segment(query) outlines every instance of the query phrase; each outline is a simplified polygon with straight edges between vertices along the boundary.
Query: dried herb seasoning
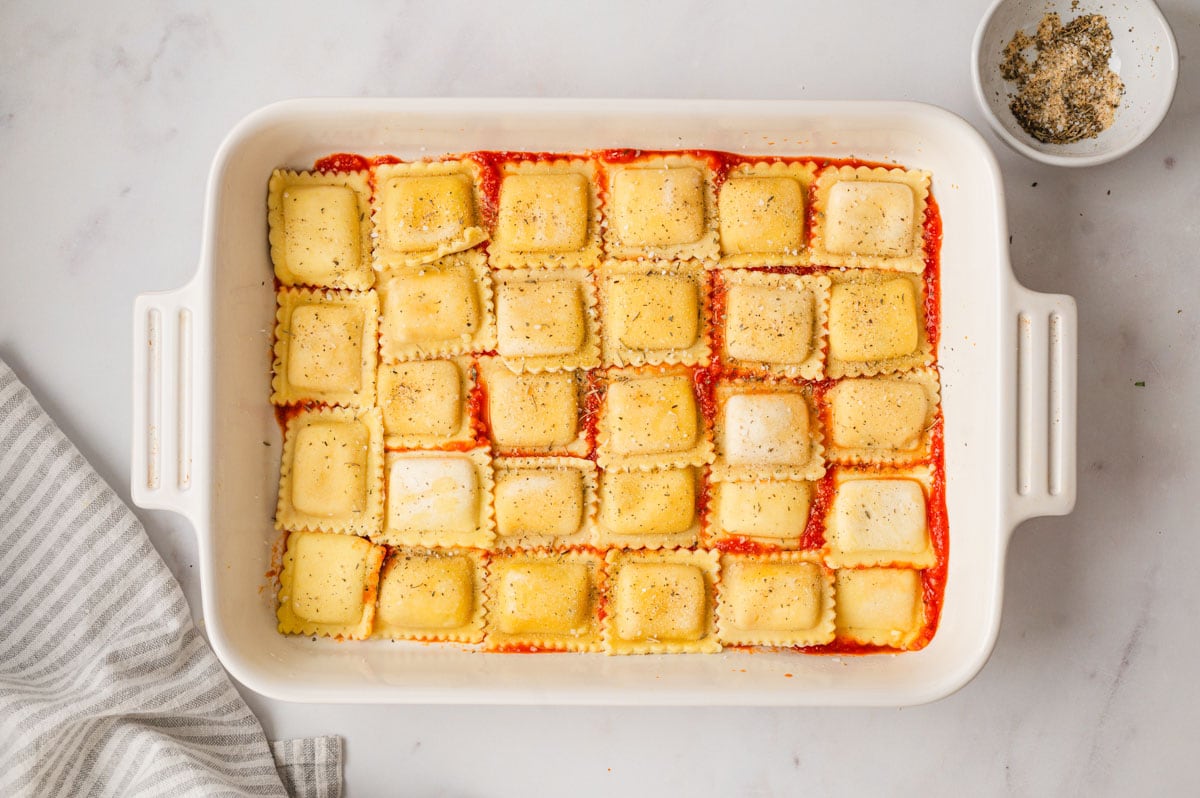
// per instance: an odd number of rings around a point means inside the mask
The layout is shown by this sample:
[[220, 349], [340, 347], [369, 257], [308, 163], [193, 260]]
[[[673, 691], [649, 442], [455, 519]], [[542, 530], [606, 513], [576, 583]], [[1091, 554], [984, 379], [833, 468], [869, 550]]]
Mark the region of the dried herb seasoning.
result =
[[[1112, 53], [1112, 32], [1105, 17], [1098, 14], [1082, 15], [1064, 25], [1057, 13], [1046, 13], [1033, 37], [1018, 29], [1005, 48], [1001, 69], [1002, 78], [1017, 83], [1018, 91], [1010, 98], [1010, 109], [1023, 129], [1039, 141], [1054, 144], [1066, 144], [1097, 136], [1111, 126], [1124, 92], [1123, 82], [1108, 66]], [[1027, 54], [1032, 48], [1035, 52], [1032, 61]]]

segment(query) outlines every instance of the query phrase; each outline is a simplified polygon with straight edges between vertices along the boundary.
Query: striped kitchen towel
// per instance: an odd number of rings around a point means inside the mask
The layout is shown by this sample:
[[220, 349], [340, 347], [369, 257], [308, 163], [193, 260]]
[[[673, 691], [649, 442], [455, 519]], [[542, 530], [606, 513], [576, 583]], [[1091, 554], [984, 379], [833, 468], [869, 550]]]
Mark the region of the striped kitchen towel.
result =
[[0, 360], [0, 796], [219, 796], [339, 796], [341, 791], [341, 742], [338, 736], [268, 743], [261, 727], [194, 626], [182, 591], [135, 517], [65, 437], [7, 365]]

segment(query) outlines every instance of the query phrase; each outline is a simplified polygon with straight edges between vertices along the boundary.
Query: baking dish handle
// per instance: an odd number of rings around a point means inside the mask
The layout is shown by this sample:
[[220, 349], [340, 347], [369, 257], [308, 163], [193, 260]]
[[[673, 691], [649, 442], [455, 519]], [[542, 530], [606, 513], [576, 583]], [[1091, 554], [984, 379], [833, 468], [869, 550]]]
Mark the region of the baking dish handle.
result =
[[137, 296], [134, 306], [133, 393], [133, 431], [131, 473], [131, 496], [135, 504], [143, 508], [172, 510], [194, 520], [201, 498], [192, 478], [197, 467], [195, 401], [200, 360], [196, 355], [196, 342], [204, 340], [197, 327], [203, 320], [197, 309], [201, 307], [199, 282], [195, 280], [182, 288], [172, 291], [143, 293]]
[[1073, 509], [1076, 497], [1077, 318], [1076, 304], [1071, 296], [1034, 292], [1014, 283], [1012, 308], [1015, 315], [1016, 344], [1014, 422], [1012, 428], [1015, 434], [1015, 458], [1008, 476], [1010, 487], [1009, 510], [1013, 526], [1031, 517], [1068, 514]]

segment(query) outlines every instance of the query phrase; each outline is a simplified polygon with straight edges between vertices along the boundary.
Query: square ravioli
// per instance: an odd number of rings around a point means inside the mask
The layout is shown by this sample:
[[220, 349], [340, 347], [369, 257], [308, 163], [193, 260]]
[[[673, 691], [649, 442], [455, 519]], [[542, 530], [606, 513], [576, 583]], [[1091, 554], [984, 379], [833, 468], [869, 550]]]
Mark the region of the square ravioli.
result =
[[374, 599], [384, 550], [359, 537], [332, 533], [303, 531], [290, 533], [281, 569], [277, 613], [278, 629], [281, 633], [315, 635], [362, 640], [371, 633], [374, 616]]
[[830, 188], [826, 209], [825, 245], [830, 252], [847, 255], [859, 253], [893, 257], [909, 255], [913, 248], [913, 230], [915, 226], [914, 201], [911, 189], [902, 184], [882, 182], [838, 182]]
[[925, 172], [877, 167], [827, 167], [816, 179], [816, 198], [815, 259], [827, 265], [879, 268], [917, 273], [924, 270], [924, 217], [930, 177]]
[[929, 532], [925, 483], [929, 481], [927, 469], [921, 468], [906, 471], [886, 472], [867, 471], [863, 472], [839, 471], [835, 480], [835, 491], [826, 524], [826, 561], [833, 567], [900, 565], [919, 568], [930, 567], [937, 563]]
[[447, 257], [429, 265], [394, 270], [384, 274], [379, 283], [380, 307], [380, 345], [384, 362], [452, 355], [487, 350], [493, 345], [492, 290], [483, 254], [473, 252]]
[[829, 349], [826, 369], [828, 377], [863, 376], [907, 370], [930, 362], [932, 353], [924, 330], [923, 295], [919, 278], [911, 275], [890, 275], [878, 272], [857, 272], [838, 276], [831, 286], [828, 323]]
[[275, 275], [284, 286], [306, 285], [318, 287], [363, 290], [371, 288], [376, 278], [371, 265], [369, 225], [366, 218], [369, 208], [370, 189], [366, 172], [317, 173], [276, 170], [269, 181], [268, 203], [269, 239]]
[[601, 277], [602, 339], [604, 364], [619, 366], [670, 363], [707, 364], [709, 349], [704, 330], [704, 322], [707, 290], [703, 265], [695, 261], [683, 263], [610, 261], [606, 263]]
[[596, 501], [596, 466], [587, 459], [562, 457], [531, 457], [527, 458], [500, 458], [494, 461], [495, 471], [494, 506], [498, 548], [575, 545], [588, 542]]
[[605, 624], [606, 651], [611, 654], [715, 652], [721, 648], [716, 635], [714, 617], [715, 584], [719, 568], [716, 552], [679, 550], [637, 552], [614, 550], [606, 555], [608, 581], [610, 592]]
[[381, 418], [377, 409], [356, 411], [338, 408], [319, 408], [300, 411], [288, 421], [285, 434], [275, 526], [289, 531], [324, 530], [371, 536], [377, 533], [382, 519], [383, 491], [383, 439]]
[[474, 440], [475, 431], [469, 403], [473, 368], [468, 361], [452, 360], [424, 360], [380, 366], [378, 377], [378, 404], [381, 409], [386, 445], [395, 448], [427, 448]]
[[728, 267], [782, 265], [799, 265], [806, 261], [806, 211], [808, 191], [815, 171], [814, 164], [786, 163], [769, 163], [745, 164], [732, 169], [721, 188], [718, 203], [719, 230], [723, 265]]
[[797, 553], [749, 555], [725, 554], [721, 560], [722, 583], [718, 596], [718, 624], [721, 643], [733, 645], [810, 646], [833, 642], [835, 623], [832, 575], [805, 555]]
[[606, 471], [601, 475], [597, 529], [597, 545], [630, 548], [665, 548], [693, 546], [698, 542], [700, 519], [697, 510], [698, 470], [690, 466], [644, 471]]
[[718, 385], [716, 394], [718, 406], [717, 427], [717, 459], [713, 470], [718, 479], [776, 478], [781, 479], [816, 479], [825, 472], [818, 422], [811, 408], [808, 390], [784, 384], [768, 386], [734, 383]]
[[598, 448], [599, 464], [605, 468], [644, 468], [662, 465], [701, 465], [711, 461], [711, 443], [706, 435], [696, 396], [696, 390], [691, 371], [682, 367], [610, 370], [599, 420]]
[[805, 276], [744, 271], [722, 272], [722, 281], [726, 290], [723, 333], [727, 359], [734, 368], [764, 371], [793, 378], [820, 379], [824, 359], [823, 339], [829, 294], [829, 278], [822, 275]]
[[715, 193], [711, 171], [706, 161], [686, 156], [650, 157], [633, 163], [608, 164], [607, 228], [605, 238], [609, 254], [618, 258], [659, 258], [678, 259], [715, 257], [718, 251], [715, 212]]
[[882, 568], [863, 568], [837, 570], [835, 581], [836, 633], [839, 638], [866, 645], [877, 645], [903, 649], [912, 645], [919, 636], [923, 623], [922, 579], [920, 571], [908, 569]]
[[294, 289], [282, 289], [277, 296], [278, 309], [275, 336], [271, 402], [278, 405], [312, 401], [352, 407], [369, 407], [373, 404], [378, 356], [376, 340], [378, 301], [374, 291], [359, 293]]
[[496, 651], [513, 648], [543, 650], [594, 651], [601, 648], [601, 626], [599, 616], [599, 586], [600, 557], [594, 553], [582, 552], [547, 553], [539, 552], [496, 556], [491, 561], [489, 571], [489, 597], [487, 647]]
[[427, 549], [400, 547], [393, 550], [384, 567], [380, 579], [374, 636], [395, 639], [439, 640], [475, 643], [483, 639], [484, 587], [483, 567], [478, 553], [461, 549]]
[[550, 453], [582, 455], [589, 453], [586, 431], [580, 421], [582, 385], [581, 372], [563, 371], [539, 373], [514, 373], [499, 358], [486, 358], [479, 361], [479, 375], [485, 391], [487, 425], [495, 449], [503, 454]]
[[379, 539], [393, 545], [489, 547], [494, 535], [491, 495], [493, 484], [490, 461], [486, 448], [465, 452], [441, 451], [388, 452], [386, 465], [387, 487], [387, 503], [384, 527]]
[[464, 160], [384, 165], [375, 170], [375, 191], [373, 214], [376, 236], [374, 255], [376, 269], [383, 270], [432, 262], [446, 255], [474, 247], [488, 238], [479, 216], [479, 196], [476, 180], [477, 166]]
[[716, 481], [711, 485], [713, 513], [709, 518], [711, 535], [717, 539], [742, 538], [782, 548], [797, 548], [807, 527], [812, 499], [812, 485], [809, 481], [764, 479], [749, 481]]
[[837, 382], [825, 395], [824, 400], [828, 410], [829, 427], [827, 431], [830, 460], [846, 463], [896, 463], [920, 459], [928, 455], [930, 443], [930, 431], [935, 420], [940, 390], [936, 372], [931, 369], [920, 369], [909, 373], [887, 377], [847, 379]]
[[502, 166], [495, 235], [490, 252], [494, 266], [501, 267], [592, 267], [599, 260], [599, 211], [593, 163], [581, 159], [507, 163]]
[[495, 272], [495, 297], [497, 328], [497, 353], [513, 370], [539, 371], [594, 367], [599, 364], [599, 352], [595, 328], [595, 296], [590, 277], [585, 269], [565, 269], [552, 272], [521, 270]]

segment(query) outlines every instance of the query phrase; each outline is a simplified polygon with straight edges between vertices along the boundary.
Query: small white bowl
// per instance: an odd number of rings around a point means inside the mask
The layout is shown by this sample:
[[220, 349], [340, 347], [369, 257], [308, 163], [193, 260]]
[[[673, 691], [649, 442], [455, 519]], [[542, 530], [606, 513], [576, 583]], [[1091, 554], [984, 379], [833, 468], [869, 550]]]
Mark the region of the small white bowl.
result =
[[[1153, 133], [1166, 114], [1172, 102], [1178, 75], [1178, 54], [1175, 40], [1169, 25], [1153, 0], [1122, 0], [1118, 1], [1082, 0], [1073, 9], [1071, 0], [995, 0], [978, 28], [973, 44], [972, 73], [977, 99], [987, 119], [1000, 138], [1018, 152], [1040, 162], [1062, 166], [1091, 166], [1111, 161], [1131, 151]], [[999, 70], [1004, 48], [1018, 29], [1032, 34], [1045, 13], [1057, 11], [1065, 23], [1083, 14], [1100, 13], [1106, 17], [1113, 34], [1113, 56], [1109, 66], [1120, 75], [1126, 89], [1112, 126], [1097, 137], [1068, 144], [1049, 144], [1037, 140], [1022, 129], [1009, 108], [1009, 100], [1016, 87], [1002, 78]]]

